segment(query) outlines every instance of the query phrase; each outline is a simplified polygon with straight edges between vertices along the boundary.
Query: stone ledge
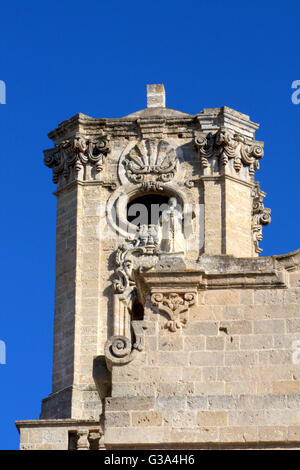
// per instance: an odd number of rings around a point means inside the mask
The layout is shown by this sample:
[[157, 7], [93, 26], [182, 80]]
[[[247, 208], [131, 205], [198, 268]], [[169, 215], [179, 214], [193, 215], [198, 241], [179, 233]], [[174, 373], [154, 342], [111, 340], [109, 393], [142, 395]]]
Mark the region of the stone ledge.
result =
[[64, 427], [75, 428], [79, 426], [99, 426], [99, 420], [91, 420], [69, 419], [37, 419], [35, 420], [15, 420], [15, 424], [19, 432], [21, 428], [33, 428], [38, 427], [38, 428], [51, 426], [56, 427]]
[[122, 428], [110, 428], [105, 431], [105, 446], [108, 448], [117, 448], [121, 446], [140, 446], [144, 448], [148, 446], [163, 447], [164, 445], [180, 447], [183, 444], [193, 444], [200, 447], [204, 444], [212, 444], [220, 446], [226, 446], [230, 445], [234, 446], [239, 444], [255, 446], [275, 445], [281, 447], [292, 445], [298, 448], [300, 447], [300, 426], [265, 426], [223, 426], [217, 427], [211, 426], [199, 427], [198, 429], [161, 427], [155, 426], [146, 428], [142, 433], [140, 427]]

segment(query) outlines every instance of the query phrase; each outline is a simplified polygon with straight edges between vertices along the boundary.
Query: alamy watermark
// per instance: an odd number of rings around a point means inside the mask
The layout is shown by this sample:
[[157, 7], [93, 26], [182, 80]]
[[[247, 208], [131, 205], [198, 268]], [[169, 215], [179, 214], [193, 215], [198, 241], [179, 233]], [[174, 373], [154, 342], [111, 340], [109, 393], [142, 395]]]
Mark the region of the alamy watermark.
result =
[[97, 215], [101, 217], [97, 227], [97, 235], [99, 239], [110, 239], [115, 238], [121, 241], [125, 239], [139, 241], [147, 244], [150, 239], [164, 251], [169, 244], [168, 250], [175, 251], [186, 242], [193, 245], [197, 244], [198, 248], [202, 248], [204, 241], [204, 208], [203, 204], [185, 204], [183, 209], [174, 196], [166, 202], [161, 204], [153, 203], [146, 205], [138, 201], [130, 204], [126, 198], [118, 207], [102, 205], [97, 208]]
[[4, 341], [0, 340], [0, 365], [6, 364], [6, 345]]
[[300, 80], [294, 80], [292, 83], [291, 88], [296, 90], [292, 93], [291, 97], [291, 100], [293, 104], [298, 105], [300, 102]]
[[6, 85], [4, 81], [2, 80], [0, 80], [0, 104], [6, 104]]

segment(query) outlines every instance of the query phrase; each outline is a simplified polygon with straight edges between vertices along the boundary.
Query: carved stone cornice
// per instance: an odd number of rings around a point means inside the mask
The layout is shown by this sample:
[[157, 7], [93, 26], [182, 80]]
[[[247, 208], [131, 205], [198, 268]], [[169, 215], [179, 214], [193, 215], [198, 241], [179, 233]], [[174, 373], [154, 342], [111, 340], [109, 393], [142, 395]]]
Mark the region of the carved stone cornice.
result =
[[252, 228], [254, 248], [256, 253], [261, 253], [262, 249], [259, 246], [259, 242], [262, 241], [263, 236], [262, 235], [262, 225], [268, 225], [271, 221], [271, 209], [264, 207], [263, 200], [266, 195], [260, 188], [259, 182], [255, 182], [252, 192]]
[[136, 121], [138, 127], [141, 133], [143, 139], [144, 138], [159, 138], [163, 137], [165, 129], [166, 123], [166, 119], [163, 117], [155, 116], [157, 117], [145, 118], [138, 118]]
[[[46, 166], [52, 169], [53, 173], [53, 182], [57, 183], [61, 177], [66, 184], [71, 179], [77, 179], [79, 174], [83, 170], [89, 166], [97, 173], [102, 170], [104, 161], [106, 156], [110, 150], [109, 145], [109, 137], [102, 132], [94, 140], [87, 139], [79, 134], [75, 135], [75, 137], [63, 141], [56, 145], [54, 149], [49, 149], [44, 151], [44, 162]], [[81, 179], [87, 179], [84, 170]]]
[[112, 138], [133, 137], [143, 136], [143, 138], [154, 137], [176, 136], [187, 138], [193, 138], [194, 133], [200, 129], [202, 133], [216, 132], [219, 127], [226, 127], [232, 129], [236, 128], [240, 133], [251, 140], [259, 126], [255, 123], [249, 120], [249, 116], [224, 106], [219, 108], [212, 108], [204, 109], [199, 113], [195, 115], [180, 112], [165, 108], [159, 110], [154, 116], [152, 112], [146, 116], [143, 111], [131, 114], [122, 118], [94, 118], [80, 113], [60, 123], [57, 128], [49, 133], [49, 138], [56, 142], [69, 137], [77, 132], [82, 133], [87, 136], [97, 136], [100, 130], [105, 130]]
[[209, 165], [209, 160], [214, 157], [218, 158], [222, 166], [226, 166], [231, 159], [233, 162], [233, 166], [236, 172], [239, 173], [243, 165], [249, 169], [249, 174], [252, 178], [255, 172], [259, 167], [259, 159], [261, 159], [263, 155], [263, 148], [262, 143], [254, 142], [249, 143], [243, 135], [232, 132], [225, 128], [221, 128], [214, 134], [210, 133], [206, 134], [197, 134], [194, 141], [195, 147], [198, 149], [202, 168], [207, 168]]
[[184, 293], [215, 289], [249, 288], [253, 289], [278, 288], [287, 288], [287, 275], [285, 266], [292, 270], [299, 265], [300, 251], [283, 256], [260, 258], [236, 258], [233, 256], [226, 256], [204, 255], [199, 258], [198, 262], [192, 264], [189, 269], [178, 269], [166, 266], [161, 268], [159, 263], [152, 268], [144, 271], [139, 271], [136, 275], [136, 281], [139, 290], [143, 290], [143, 297], [151, 296], [155, 293], [162, 293], [166, 294], [173, 293]]

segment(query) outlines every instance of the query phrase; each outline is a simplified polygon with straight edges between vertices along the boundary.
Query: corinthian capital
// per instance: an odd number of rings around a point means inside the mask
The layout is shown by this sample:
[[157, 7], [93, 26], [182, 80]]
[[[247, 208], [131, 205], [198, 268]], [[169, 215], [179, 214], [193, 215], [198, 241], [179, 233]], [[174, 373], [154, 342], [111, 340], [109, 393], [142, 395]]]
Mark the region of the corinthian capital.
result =
[[263, 147], [261, 142], [250, 142], [246, 141], [245, 137], [239, 134], [230, 131], [224, 128], [220, 128], [215, 134], [210, 133], [206, 135], [204, 134], [196, 134], [194, 143], [196, 148], [198, 149], [202, 168], [205, 168], [209, 166], [209, 160], [216, 156], [224, 168], [230, 161], [232, 161], [235, 172], [239, 173], [242, 167], [243, 166], [248, 168], [250, 177], [253, 177], [256, 170], [259, 169], [259, 161], [263, 155]]
[[[53, 149], [44, 150], [44, 161], [45, 165], [52, 169], [53, 175], [53, 182], [56, 183], [64, 184], [78, 178], [81, 173], [81, 179], [93, 179], [94, 175], [102, 170], [105, 158], [110, 149], [109, 146], [109, 137], [102, 132], [101, 134], [94, 139], [87, 139], [79, 134], [77, 134], [73, 137], [63, 141], [56, 145]], [[89, 172], [85, 171], [87, 168], [91, 168]]]

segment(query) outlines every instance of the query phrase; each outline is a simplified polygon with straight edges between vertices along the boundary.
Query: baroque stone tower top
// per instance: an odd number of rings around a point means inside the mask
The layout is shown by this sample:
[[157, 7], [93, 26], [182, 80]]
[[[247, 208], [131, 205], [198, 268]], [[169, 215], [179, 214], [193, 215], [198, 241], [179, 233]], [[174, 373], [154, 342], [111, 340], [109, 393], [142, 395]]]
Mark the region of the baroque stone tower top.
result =
[[262, 226], [270, 223], [270, 209], [265, 208], [263, 202], [265, 195], [254, 178], [263, 154], [263, 143], [254, 139], [258, 126], [245, 115], [226, 107], [206, 109], [195, 115], [167, 108], [163, 85], [147, 85], [147, 108], [117, 119], [96, 119], [80, 114], [62, 123], [48, 135], [56, 145], [45, 152], [45, 164], [52, 169], [54, 181], [57, 185], [57, 231], [54, 344], [52, 393], [43, 400], [40, 421], [18, 421], [22, 448], [81, 449], [112, 448], [189, 448], [218, 445], [237, 447], [241, 445], [264, 446], [266, 442], [294, 443], [300, 448], [299, 371], [299, 321], [300, 251], [281, 256], [259, 257]]
[[[241, 257], [253, 257], [262, 251], [258, 244], [262, 239], [262, 226], [270, 222], [270, 209], [264, 208], [263, 201], [265, 194], [254, 180], [255, 171], [259, 168], [259, 162], [263, 155], [263, 143], [255, 140], [255, 132], [259, 127], [245, 115], [226, 107], [205, 109], [197, 115], [191, 115], [165, 107], [165, 91], [163, 85], [147, 85], [147, 108], [119, 119], [96, 119], [80, 114], [60, 124], [49, 136], [55, 142], [55, 149], [45, 150], [45, 164], [53, 170], [53, 180], [57, 185], [58, 193], [75, 182], [100, 185], [114, 190], [108, 205], [122, 215], [117, 227], [110, 214], [107, 214], [110, 224], [119, 235], [124, 236], [132, 226], [124, 215], [129, 201], [145, 194], [157, 193], [178, 198], [186, 217], [186, 246], [189, 253], [193, 250], [195, 259], [202, 254], [226, 254]], [[188, 222], [187, 211], [193, 214], [192, 221]]]

